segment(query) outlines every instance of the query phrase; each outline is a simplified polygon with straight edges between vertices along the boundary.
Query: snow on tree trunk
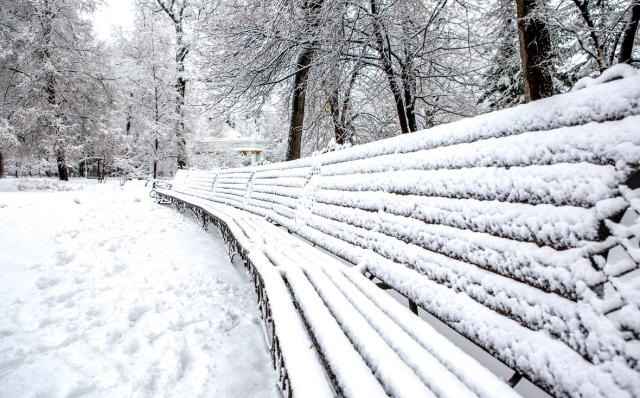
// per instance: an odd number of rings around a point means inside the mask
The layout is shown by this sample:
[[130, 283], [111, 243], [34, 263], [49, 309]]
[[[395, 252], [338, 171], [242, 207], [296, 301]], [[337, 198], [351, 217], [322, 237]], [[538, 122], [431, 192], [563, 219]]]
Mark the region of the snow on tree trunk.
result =
[[374, 26], [373, 24], [375, 42], [378, 50], [384, 72], [386, 74], [394, 100], [398, 116], [401, 131], [402, 135], [410, 132], [408, 124], [402, 90], [397, 79], [396, 73], [393, 67], [393, 63], [391, 57], [390, 50], [385, 43], [385, 36], [380, 18], [379, 6], [376, 0], [370, 0], [371, 13], [374, 17]]
[[186, 143], [185, 132], [185, 109], [184, 111], [187, 80], [185, 74], [185, 59], [189, 51], [189, 44], [185, 38], [184, 28], [185, 14], [187, 10], [187, 1], [176, 2], [173, 0], [169, 2], [162, 0], [156, 0], [156, 2], [170, 19], [173, 24], [175, 31], [175, 41], [176, 83], [176, 113], [177, 117], [176, 124], [177, 156], [177, 165], [179, 169], [184, 169], [187, 165]]
[[538, 0], [517, 0], [517, 6], [518, 28], [520, 44], [520, 50], [524, 81], [525, 103], [553, 95], [553, 88], [551, 59], [552, 55], [550, 34], [545, 21], [542, 17], [540, 8], [543, 4]]
[[57, 163], [58, 175], [60, 180], [68, 181], [69, 180], [69, 176], [68, 167], [66, 166], [65, 159], [65, 155], [63, 151], [59, 150], [56, 155], [57, 159]]
[[184, 42], [184, 34], [181, 20], [175, 24], [176, 36], [176, 44], [177, 48], [176, 53], [177, 79], [176, 84], [177, 94], [176, 111], [178, 118], [176, 131], [177, 147], [177, 161], [179, 169], [184, 169], [187, 165], [186, 143], [185, 134], [185, 112], [184, 110], [187, 81], [185, 75], [185, 71], [184, 60], [189, 51], [188, 47]]
[[639, 19], [640, 21], [640, 0], [631, 0], [632, 4], [630, 5], [628, 22], [624, 32], [624, 35], [620, 46], [619, 59], [618, 58], [619, 63], [631, 63], [633, 48], [637, 30]]
[[292, 160], [299, 159], [301, 154], [302, 136], [304, 120], [306, 93], [307, 84], [309, 71], [313, 56], [311, 49], [307, 49], [299, 56], [298, 63], [298, 70], [295, 75], [291, 107], [290, 124], [286, 160]]
[[[298, 58], [297, 67], [294, 78], [294, 83], [292, 97], [290, 121], [286, 160], [292, 160], [299, 159], [301, 155], [302, 135], [304, 124], [306, 92], [310, 68], [313, 61], [316, 43], [315, 39], [312, 39], [311, 43], [303, 49]], [[313, 35], [319, 21], [317, 14], [322, 7], [323, 0], [306, 0], [303, 7], [309, 34]]]

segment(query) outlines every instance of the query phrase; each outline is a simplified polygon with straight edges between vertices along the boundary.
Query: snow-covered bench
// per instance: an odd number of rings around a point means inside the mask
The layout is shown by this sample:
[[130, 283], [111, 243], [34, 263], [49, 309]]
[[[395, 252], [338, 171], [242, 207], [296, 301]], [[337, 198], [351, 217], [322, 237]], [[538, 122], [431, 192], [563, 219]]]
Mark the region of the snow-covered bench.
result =
[[[240, 256], [254, 277], [267, 335], [285, 396], [476, 396], [493, 397], [518, 394], [413, 313], [422, 308], [512, 368], [518, 378], [520, 374], [555, 396], [640, 397], [640, 252], [638, 248], [640, 200], [640, 75], [411, 134], [286, 163], [206, 172], [182, 171], [174, 178], [172, 190], [157, 189], [157, 196], [197, 215], [203, 222], [218, 225], [232, 252]], [[409, 309], [379, 287], [394, 289], [409, 300]]]

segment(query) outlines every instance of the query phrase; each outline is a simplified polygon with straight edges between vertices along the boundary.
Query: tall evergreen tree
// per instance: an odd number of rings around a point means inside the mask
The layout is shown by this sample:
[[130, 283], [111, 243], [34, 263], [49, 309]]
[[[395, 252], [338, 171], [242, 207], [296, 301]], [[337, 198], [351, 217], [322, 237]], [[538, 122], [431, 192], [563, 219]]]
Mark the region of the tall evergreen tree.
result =
[[522, 103], [524, 99], [524, 84], [522, 72], [522, 67], [519, 56], [519, 46], [514, 4], [508, 0], [499, 0], [493, 15], [499, 22], [494, 33], [494, 39], [497, 46], [488, 69], [484, 76], [485, 88], [478, 102], [486, 106], [491, 110], [497, 110], [507, 108]]

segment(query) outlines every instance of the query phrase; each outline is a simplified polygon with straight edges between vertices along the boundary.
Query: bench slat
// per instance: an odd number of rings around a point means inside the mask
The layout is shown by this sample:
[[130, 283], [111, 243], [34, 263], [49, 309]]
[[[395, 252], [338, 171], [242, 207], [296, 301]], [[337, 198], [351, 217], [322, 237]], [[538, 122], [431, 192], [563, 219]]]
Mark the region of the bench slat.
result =
[[321, 353], [332, 366], [336, 382], [344, 396], [353, 398], [386, 397], [387, 395], [369, 368], [364, 362], [349, 340], [318, 296], [312, 293], [314, 289], [302, 272], [296, 267], [289, 267], [286, 273], [286, 279], [295, 299], [304, 318], [312, 331]]
[[574, 300], [578, 295], [578, 285], [593, 286], [606, 280], [604, 273], [596, 270], [584, 256], [584, 248], [561, 251], [557, 251], [549, 247], [540, 247], [532, 243], [520, 242], [483, 233], [464, 230], [436, 224], [427, 224], [418, 220], [381, 213], [375, 213], [333, 206], [324, 206], [316, 204], [311, 211], [319, 218], [308, 218], [308, 225], [329, 233], [335, 228], [351, 225], [355, 228], [348, 229], [346, 233], [364, 238], [377, 239], [377, 235], [367, 231], [376, 231], [405, 243], [412, 244], [430, 251], [442, 254], [526, 283], [544, 290], [557, 293]]
[[457, 199], [434, 197], [424, 197], [413, 195], [399, 195], [390, 193], [370, 191], [350, 192], [331, 190], [317, 190], [309, 194], [318, 207], [324, 204], [349, 209], [354, 208], [372, 212], [381, 212], [415, 219], [431, 224], [437, 224], [489, 234], [518, 241], [532, 242], [542, 246], [549, 246], [559, 249], [580, 246], [583, 241], [597, 240], [601, 219], [610, 217], [615, 210], [624, 208], [625, 203], [609, 212], [604, 214], [593, 209], [566, 206], [536, 205], [495, 201], [483, 201], [472, 199]]
[[592, 207], [601, 200], [609, 198], [618, 185], [627, 178], [610, 166], [601, 166], [588, 163], [560, 164], [544, 166], [515, 167], [507, 169], [491, 167], [480, 167], [468, 169], [387, 172], [333, 176], [319, 176], [313, 181], [318, 189], [353, 191], [377, 191], [408, 195], [414, 195], [485, 200], [496, 200], [515, 203], [566, 205], [581, 207]]
[[[385, 261], [369, 263], [368, 268], [376, 276], [464, 335], [468, 336], [509, 365], [528, 375], [533, 381], [545, 386], [557, 396], [579, 396], [590, 397], [605, 396], [630, 397], [638, 394], [637, 386], [620, 384], [620, 379], [626, 379], [628, 384], [632, 383], [634, 372], [623, 365], [613, 362], [597, 367], [557, 340], [549, 339], [546, 334], [532, 331], [505, 317], [498, 316], [490, 310], [463, 294], [457, 293], [438, 283], [433, 282], [416, 272]], [[637, 389], [633, 392], [625, 391], [624, 387]], [[617, 375], [618, 380], [613, 379]]]
[[[365, 360], [389, 395], [397, 397], [436, 397], [424, 384], [414, 372], [382, 338], [359, 312], [354, 308], [352, 304], [326, 276], [319, 267], [302, 267], [307, 277], [331, 313], [345, 332], [351, 343]], [[468, 392], [462, 396], [469, 396]]]
[[614, 164], [621, 160], [630, 163], [637, 163], [640, 158], [640, 136], [637, 132], [637, 127], [640, 123], [640, 116], [632, 116], [622, 120], [612, 121], [605, 124], [592, 122], [586, 125], [559, 128], [554, 130], [529, 132], [511, 136], [487, 139], [406, 153], [400, 157], [396, 154], [382, 155], [370, 158], [322, 166], [322, 175], [327, 176], [408, 170], [433, 170], [487, 167], [499, 167], [503, 168], [568, 163]]
[[[391, 319], [435, 358], [441, 363], [443, 367], [454, 374], [479, 396], [488, 398], [518, 396], [514, 391], [478, 362], [468, 356], [461, 350], [430, 326], [417, 317], [406, 308], [389, 296], [380, 294], [379, 289], [360, 273], [344, 269], [340, 274], [359, 289], [359, 293], [367, 297], [373, 305], [383, 311], [384, 315]], [[434, 383], [438, 383], [447, 377], [437, 371], [432, 376]], [[362, 307], [361, 311], [366, 315], [375, 313], [368, 307]], [[339, 280], [339, 273], [330, 273], [329, 277], [335, 280]], [[380, 320], [380, 325], [386, 325], [387, 321]], [[433, 368], [429, 367], [429, 372], [434, 372]]]
[[[620, 351], [624, 352], [625, 343], [620, 333], [588, 304], [579, 306], [574, 302], [553, 294], [549, 294], [523, 283], [489, 272], [466, 263], [401, 242], [382, 234], [374, 232], [360, 234], [353, 228], [337, 224], [330, 224], [325, 220], [314, 224], [309, 217], [305, 228], [292, 227], [298, 233], [319, 244], [328, 242], [326, 236], [337, 238], [333, 242], [347, 242], [359, 248], [343, 246], [343, 250], [350, 252], [347, 258], [354, 263], [358, 263], [368, 258], [372, 252], [377, 253], [380, 257], [394, 261], [399, 269], [408, 267], [416, 270], [431, 280], [467, 295], [488, 308], [508, 316], [533, 330], [548, 330], [568, 345], [586, 357], [606, 359], [617, 356]], [[312, 225], [323, 234], [316, 236], [307, 233]], [[591, 294], [591, 299], [596, 300], [595, 295]], [[333, 247], [329, 247], [330, 251], [335, 252]], [[590, 332], [599, 331], [595, 334]]]

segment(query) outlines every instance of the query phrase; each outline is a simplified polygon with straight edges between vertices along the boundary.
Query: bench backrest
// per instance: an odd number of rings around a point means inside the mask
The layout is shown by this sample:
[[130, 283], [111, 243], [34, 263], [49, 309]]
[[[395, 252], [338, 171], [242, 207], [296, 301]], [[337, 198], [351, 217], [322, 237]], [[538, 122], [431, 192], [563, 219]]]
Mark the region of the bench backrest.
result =
[[[640, 222], [620, 223], [620, 217], [630, 208], [640, 213], [638, 174], [640, 167], [640, 75], [406, 135], [287, 163], [209, 172], [190, 171], [176, 189], [260, 214], [354, 264], [402, 294], [550, 393], [559, 396], [640, 396], [640, 279], [638, 275]], [[611, 249], [620, 253], [606, 261]]]

